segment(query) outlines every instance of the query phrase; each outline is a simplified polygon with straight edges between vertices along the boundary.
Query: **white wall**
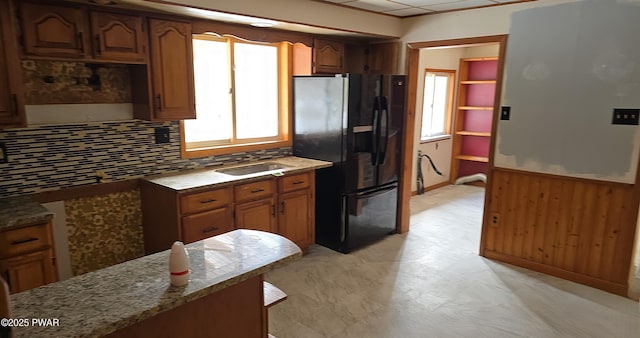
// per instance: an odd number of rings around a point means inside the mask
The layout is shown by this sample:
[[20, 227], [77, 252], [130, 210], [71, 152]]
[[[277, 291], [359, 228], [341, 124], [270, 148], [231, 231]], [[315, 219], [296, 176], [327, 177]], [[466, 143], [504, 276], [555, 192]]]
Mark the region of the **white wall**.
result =
[[511, 120], [498, 122], [495, 166], [560, 175], [634, 184], [640, 148], [640, 127], [625, 125], [611, 125], [613, 108], [640, 108], [640, 66], [636, 66], [640, 56], [637, 34], [640, 29], [640, 6], [623, 3], [604, 2], [599, 0], [587, 0], [580, 2], [527, 10], [514, 14], [509, 36], [510, 40], [507, 48], [502, 105], [511, 107]]

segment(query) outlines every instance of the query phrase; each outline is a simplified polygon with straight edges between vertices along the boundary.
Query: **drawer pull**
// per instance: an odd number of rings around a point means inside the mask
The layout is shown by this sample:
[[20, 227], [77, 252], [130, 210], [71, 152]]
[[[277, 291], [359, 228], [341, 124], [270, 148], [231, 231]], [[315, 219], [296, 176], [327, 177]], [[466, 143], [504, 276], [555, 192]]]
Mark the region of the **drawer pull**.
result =
[[26, 243], [34, 241], [36, 241], [40, 238], [36, 238], [32, 237], [30, 238], [21, 240], [13, 241], [12, 240], [11, 245], [17, 245]]
[[215, 199], [210, 199], [208, 200], [201, 200], [200, 203], [203, 204], [212, 203], [218, 201]]
[[210, 228], [206, 228], [202, 230], [202, 232], [203, 234], [216, 231], [220, 229], [217, 227], [208, 227]]
[[272, 216], [275, 217], [276, 213], [276, 208], [274, 204], [272, 204]]
[[256, 190], [251, 190], [251, 193], [257, 193], [262, 192], [265, 190], [263, 189], [258, 189]]
[[302, 184], [306, 182], [304, 181], [296, 181], [291, 184], [295, 185]]

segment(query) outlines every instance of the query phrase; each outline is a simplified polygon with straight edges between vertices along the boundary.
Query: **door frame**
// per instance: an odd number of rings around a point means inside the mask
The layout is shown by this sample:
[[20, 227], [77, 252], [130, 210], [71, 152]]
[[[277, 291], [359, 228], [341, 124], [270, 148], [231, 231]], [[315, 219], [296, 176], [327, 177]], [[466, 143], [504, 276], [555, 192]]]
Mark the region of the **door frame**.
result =
[[[412, 172], [414, 153], [414, 134], [416, 122], [418, 77], [419, 77], [419, 59], [420, 49], [438, 47], [459, 47], [487, 43], [499, 43], [498, 68], [495, 93], [493, 117], [491, 131], [488, 171], [485, 194], [483, 218], [483, 228], [487, 220], [489, 201], [491, 194], [491, 185], [497, 126], [499, 114], [499, 104], [501, 96], [506, 50], [508, 34], [501, 35], [484, 36], [445, 40], [416, 42], [408, 43], [406, 50], [406, 64], [408, 88], [407, 93], [407, 110], [404, 123], [405, 129], [403, 143], [401, 183], [399, 189], [400, 200], [398, 210], [398, 233], [404, 233], [409, 231], [410, 215], [410, 207]], [[485, 236], [483, 229], [480, 237], [480, 255], [484, 255], [483, 251]]]

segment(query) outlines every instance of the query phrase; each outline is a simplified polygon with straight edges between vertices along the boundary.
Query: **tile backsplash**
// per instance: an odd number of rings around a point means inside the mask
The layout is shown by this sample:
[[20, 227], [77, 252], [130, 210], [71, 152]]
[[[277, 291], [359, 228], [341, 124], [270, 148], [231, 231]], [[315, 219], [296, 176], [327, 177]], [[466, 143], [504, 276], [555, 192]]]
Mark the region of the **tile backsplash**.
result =
[[[95, 174], [97, 170], [103, 171], [107, 177], [101, 182], [110, 182], [135, 178], [148, 175], [174, 172], [180, 170], [201, 168], [210, 166], [286, 156], [291, 154], [291, 148], [282, 148], [193, 159], [182, 159], [180, 153], [180, 130], [178, 122], [151, 122], [136, 120], [129, 121], [43, 126], [18, 129], [0, 130], [0, 142], [5, 143], [8, 157], [8, 163], [0, 163], [0, 197], [5, 197], [96, 183]], [[154, 133], [156, 127], [167, 127], [170, 131], [170, 142], [165, 144], [155, 144]]]

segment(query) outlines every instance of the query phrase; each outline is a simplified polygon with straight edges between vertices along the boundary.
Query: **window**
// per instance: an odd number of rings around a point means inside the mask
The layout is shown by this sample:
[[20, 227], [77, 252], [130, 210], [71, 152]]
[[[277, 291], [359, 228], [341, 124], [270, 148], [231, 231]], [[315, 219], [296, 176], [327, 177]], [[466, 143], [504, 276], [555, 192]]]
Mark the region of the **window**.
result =
[[453, 95], [453, 88], [455, 71], [451, 70], [435, 70], [425, 69], [422, 117], [421, 140], [424, 141], [444, 136], [450, 135], [450, 126]]
[[248, 42], [229, 37], [220, 37], [205, 34], [194, 35], [193, 42], [194, 76], [196, 108], [196, 119], [182, 121], [183, 145], [183, 157], [194, 157], [271, 148], [290, 145], [289, 136], [288, 94], [289, 88], [288, 45], [284, 43], [269, 44]]

